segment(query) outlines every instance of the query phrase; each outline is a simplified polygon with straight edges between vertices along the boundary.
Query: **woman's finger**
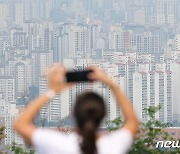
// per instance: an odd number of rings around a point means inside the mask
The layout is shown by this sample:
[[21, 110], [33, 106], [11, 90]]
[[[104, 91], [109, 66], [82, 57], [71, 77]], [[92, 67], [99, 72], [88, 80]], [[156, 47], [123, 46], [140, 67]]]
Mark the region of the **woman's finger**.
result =
[[89, 73], [88, 75], [88, 79], [93, 80], [97, 79], [96, 78], [96, 75], [93, 73]]
[[88, 67], [89, 70], [93, 70], [93, 71], [97, 69], [97, 66], [93, 65], [92, 65]]

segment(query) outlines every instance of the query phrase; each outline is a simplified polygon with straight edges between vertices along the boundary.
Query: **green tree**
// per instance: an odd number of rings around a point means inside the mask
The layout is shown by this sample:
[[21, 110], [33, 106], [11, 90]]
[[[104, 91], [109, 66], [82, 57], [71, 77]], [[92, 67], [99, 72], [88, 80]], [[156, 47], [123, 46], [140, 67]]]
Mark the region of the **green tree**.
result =
[[30, 150], [26, 150], [22, 147], [14, 142], [13, 142], [11, 147], [11, 151], [15, 153], [16, 154], [35, 154], [35, 151], [34, 150], [30, 148]]
[[6, 151], [4, 148], [4, 147], [2, 143], [3, 141], [6, 137], [5, 133], [4, 130], [5, 132], [5, 127], [4, 126], [0, 126], [0, 154], [4, 154], [8, 153], [4, 151]]
[[5, 127], [4, 126], [0, 126], [0, 144], [2, 141], [6, 136], [4, 132], [5, 131]]
[[[149, 120], [145, 123], [141, 123], [140, 126], [140, 134], [137, 136], [131, 149], [129, 152], [129, 154], [171, 154], [176, 154], [180, 153], [180, 149], [176, 148], [177, 149], [171, 149], [166, 150], [160, 149], [155, 148], [156, 144], [158, 140], [166, 140], [170, 141], [175, 140], [166, 132], [164, 128], [171, 126], [169, 123], [162, 123], [159, 121], [155, 119], [155, 113], [159, 111], [161, 106], [155, 107], [150, 106], [147, 110], [148, 116], [149, 116]], [[118, 129], [122, 126], [122, 121], [121, 117], [119, 117], [114, 120], [107, 123], [107, 130], [110, 131], [114, 131]]]

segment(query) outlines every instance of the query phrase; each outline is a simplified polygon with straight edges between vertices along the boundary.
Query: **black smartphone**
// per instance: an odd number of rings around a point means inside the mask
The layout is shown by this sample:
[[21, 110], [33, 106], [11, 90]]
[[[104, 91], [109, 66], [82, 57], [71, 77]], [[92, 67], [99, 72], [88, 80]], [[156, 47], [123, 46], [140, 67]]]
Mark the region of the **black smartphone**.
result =
[[84, 82], [93, 81], [89, 79], [88, 78], [88, 74], [92, 72], [92, 70], [83, 70], [81, 71], [73, 71], [67, 72], [66, 77], [66, 81], [69, 82]]

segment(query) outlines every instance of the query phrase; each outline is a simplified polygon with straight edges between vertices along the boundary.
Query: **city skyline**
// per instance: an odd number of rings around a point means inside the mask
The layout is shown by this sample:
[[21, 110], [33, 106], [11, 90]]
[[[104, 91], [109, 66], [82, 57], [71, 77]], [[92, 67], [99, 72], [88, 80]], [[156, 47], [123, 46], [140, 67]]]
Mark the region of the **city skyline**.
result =
[[[180, 127], [180, 27], [180, 0], [83, 0], [0, 0], [0, 124], [5, 125], [7, 137], [5, 141], [6, 146], [14, 141], [23, 145], [22, 139], [16, 134], [11, 126], [20, 111], [33, 99], [39, 95], [47, 91], [47, 81], [45, 77], [45, 73], [48, 67], [55, 63], [61, 63], [69, 69], [84, 69], [91, 65], [99, 65], [109, 75], [117, 81], [119, 85], [128, 96], [140, 120], [145, 123], [148, 120], [147, 107], [160, 105], [161, 109], [156, 113], [155, 118], [164, 123], [170, 123], [174, 126]], [[55, 99], [51, 100], [50, 105], [43, 108], [36, 120], [38, 125], [42, 125], [44, 119], [51, 127], [51, 123], [59, 123], [59, 121], [70, 116], [72, 111], [74, 101], [77, 95], [85, 90], [92, 90], [97, 92], [105, 98], [108, 114], [104, 120], [112, 120], [121, 115], [113, 95], [109, 88], [100, 83], [79, 83], [73, 88], [58, 95]]]

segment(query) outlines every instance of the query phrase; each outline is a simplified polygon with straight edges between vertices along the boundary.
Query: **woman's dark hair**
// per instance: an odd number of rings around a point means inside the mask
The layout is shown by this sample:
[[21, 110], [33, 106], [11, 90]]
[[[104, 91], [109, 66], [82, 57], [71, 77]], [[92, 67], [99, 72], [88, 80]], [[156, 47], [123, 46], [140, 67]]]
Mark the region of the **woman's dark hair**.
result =
[[77, 124], [77, 125], [80, 130], [80, 132], [79, 132], [82, 137], [82, 143], [80, 144], [83, 154], [97, 154], [96, 141], [96, 132], [100, 124], [106, 113], [105, 108], [105, 104], [103, 98], [99, 95], [93, 92], [85, 92], [77, 97], [74, 108], [74, 114]]

